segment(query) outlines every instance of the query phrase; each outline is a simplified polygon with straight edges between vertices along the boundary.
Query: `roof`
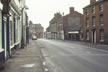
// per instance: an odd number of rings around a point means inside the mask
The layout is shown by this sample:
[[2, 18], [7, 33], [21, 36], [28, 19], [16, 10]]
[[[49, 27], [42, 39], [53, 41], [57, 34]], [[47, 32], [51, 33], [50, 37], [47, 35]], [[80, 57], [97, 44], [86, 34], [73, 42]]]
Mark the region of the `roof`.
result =
[[72, 12], [74, 13], [70, 13], [64, 16], [64, 17], [71, 16], [82, 15], [80, 12], [76, 11]]
[[37, 28], [44, 28], [40, 25], [42, 24], [32, 24]]
[[52, 24], [56, 23], [59, 18], [62, 18], [62, 15], [60, 13], [56, 13], [52, 19], [51, 18], [50, 24]]
[[108, 1], [108, 0], [100, 0], [95, 2], [91, 4], [90, 4], [83, 8], [84, 9], [92, 6], [103, 2], [106, 1]]

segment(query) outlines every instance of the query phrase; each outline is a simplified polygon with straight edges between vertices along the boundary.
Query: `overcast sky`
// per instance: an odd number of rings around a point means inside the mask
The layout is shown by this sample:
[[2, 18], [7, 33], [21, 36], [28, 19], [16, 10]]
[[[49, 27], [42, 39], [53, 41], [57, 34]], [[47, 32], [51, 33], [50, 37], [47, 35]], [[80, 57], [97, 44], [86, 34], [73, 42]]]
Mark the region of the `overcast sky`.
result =
[[65, 15], [69, 13], [69, 7], [75, 7], [75, 10], [81, 13], [83, 13], [83, 12], [82, 8], [89, 4], [90, 0], [26, 0], [26, 3], [29, 8], [30, 9], [26, 12], [28, 12], [29, 20], [30, 20], [35, 24], [39, 23], [42, 24], [43, 27], [46, 28], [48, 27], [49, 23], [49, 21], [53, 18], [54, 14], [58, 12], [63, 13], [63, 11]]

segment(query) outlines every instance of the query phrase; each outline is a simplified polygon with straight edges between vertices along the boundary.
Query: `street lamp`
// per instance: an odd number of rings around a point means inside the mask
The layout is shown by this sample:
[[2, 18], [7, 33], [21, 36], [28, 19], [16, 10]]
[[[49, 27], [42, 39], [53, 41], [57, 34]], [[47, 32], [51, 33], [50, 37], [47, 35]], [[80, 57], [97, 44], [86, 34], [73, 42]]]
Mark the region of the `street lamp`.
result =
[[22, 35], [21, 44], [21, 48], [24, 48], [24, 34], [23, 36], [24, 32], [23, 29], [24, 31], [23, 26], [23, 13], [24, 9], [28, 9], [28, 7], [26, 6], [24, 6], [21, 11], [22, 17]]

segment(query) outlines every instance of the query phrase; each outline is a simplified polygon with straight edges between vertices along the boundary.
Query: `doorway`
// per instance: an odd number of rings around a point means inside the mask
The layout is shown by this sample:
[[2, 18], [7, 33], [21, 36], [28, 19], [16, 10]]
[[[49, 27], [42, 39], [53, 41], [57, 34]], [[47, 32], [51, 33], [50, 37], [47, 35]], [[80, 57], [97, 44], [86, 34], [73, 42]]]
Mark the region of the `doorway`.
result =
[[92, 43], [96, 43], [96, 30], [94, 28], [92, 31]]

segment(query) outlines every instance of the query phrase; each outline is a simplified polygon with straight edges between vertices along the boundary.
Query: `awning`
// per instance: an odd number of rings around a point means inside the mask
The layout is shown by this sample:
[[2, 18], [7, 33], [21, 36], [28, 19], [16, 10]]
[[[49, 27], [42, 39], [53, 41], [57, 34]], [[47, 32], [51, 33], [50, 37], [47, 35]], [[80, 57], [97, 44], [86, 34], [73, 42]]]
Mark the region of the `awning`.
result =
[[70, 31], [72, 32], [68, 32], [68, 34], [78, 34], [80, 32], [78, 31]]

